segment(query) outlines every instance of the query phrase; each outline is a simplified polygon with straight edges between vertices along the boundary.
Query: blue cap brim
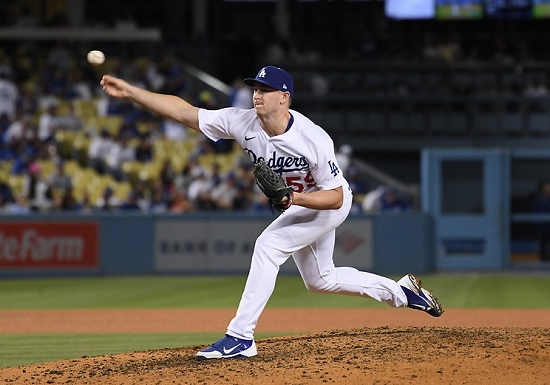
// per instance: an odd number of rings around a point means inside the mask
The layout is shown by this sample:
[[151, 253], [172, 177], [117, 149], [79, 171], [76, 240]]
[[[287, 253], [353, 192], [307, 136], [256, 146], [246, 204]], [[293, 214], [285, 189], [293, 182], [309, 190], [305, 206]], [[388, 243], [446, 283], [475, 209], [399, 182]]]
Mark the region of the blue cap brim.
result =
[[279, 89], [275, 87], [274, 87], [270, 84], [266, 82], [253, 78], [246, 78], [242, 81], [247, 85], [253, 87], [257, 83], [259, 83], [275, 89]]

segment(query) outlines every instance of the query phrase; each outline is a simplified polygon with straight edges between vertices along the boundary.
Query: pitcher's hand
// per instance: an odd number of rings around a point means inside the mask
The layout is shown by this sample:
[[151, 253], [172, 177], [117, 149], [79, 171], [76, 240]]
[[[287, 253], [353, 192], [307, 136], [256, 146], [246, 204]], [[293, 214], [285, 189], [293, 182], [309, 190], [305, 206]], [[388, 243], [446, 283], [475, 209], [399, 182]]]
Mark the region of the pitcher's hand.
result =
[[100, 84], [103, 88], [104, 92], [108, 95], [113, 97], [122, 98], [129, 97], [129, 91], [130, 85], [126, 81], [114, 77], [109, 75], [104, 75], [101, 80]]

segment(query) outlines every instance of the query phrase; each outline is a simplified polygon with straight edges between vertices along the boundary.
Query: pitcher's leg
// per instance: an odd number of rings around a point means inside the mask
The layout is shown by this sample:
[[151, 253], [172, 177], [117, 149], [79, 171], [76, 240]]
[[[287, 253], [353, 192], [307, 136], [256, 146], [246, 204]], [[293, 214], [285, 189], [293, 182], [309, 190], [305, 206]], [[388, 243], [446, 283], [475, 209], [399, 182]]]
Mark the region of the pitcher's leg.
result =
[[273, 247], [273, 245], [269, 246], [272, 242], [268, 237], [270, 232], [264, 232], [257, 240], [255, 246], [250, 269], [244, 290], [239, 305], [236, 315], [232, 320], [228, 326], [227, 333], [232, 336], [245, 339], [253, 339], [254, 330], [261, 314], [274, 290], [280, 266], [288, 259], [289, 255]]
[[385, 277], [371, 273], [360, 271], [351, 267], [334, 267], [333, 254], [335, 239], [335, 231], [331, 231], [320, 238], [312, 244], [294, 253], [294, 259], [308, 290], [314, 292], [320, 292], [369, 297], [394, 307], [406, 306], [407, 298], [403, 290], [397, 282]]
[[322, 211], [313, 210], [297, 206], [291, 206], [287, 211], [272, 222], [262, 233], [256, 241], [249, 274], [237, 313], [228, 326], [227, 334], [238, 338], [249, 339], [253, 338], [254, 330], [258, 320], [274, 289], [280, 266], [295, 252], [302, 249], [339, 225], [345, 218], [350, 204], [346, 202], [347, 207], [343, 212], [339, 210], [333, 211], [328, 210]]

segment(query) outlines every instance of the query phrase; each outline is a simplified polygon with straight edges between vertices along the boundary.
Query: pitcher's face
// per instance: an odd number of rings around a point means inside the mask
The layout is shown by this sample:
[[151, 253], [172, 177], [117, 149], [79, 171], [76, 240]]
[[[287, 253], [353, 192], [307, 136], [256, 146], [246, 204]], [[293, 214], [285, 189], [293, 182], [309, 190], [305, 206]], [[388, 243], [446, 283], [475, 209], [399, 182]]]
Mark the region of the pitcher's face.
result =
[[258, 115], [268, 115], [271, 113], [279, 111], [279, 109], [287, 103], [291, 93], [278, 90], [258, 83], [254, 88], [253, 98], [253, 102], [255, 110]]

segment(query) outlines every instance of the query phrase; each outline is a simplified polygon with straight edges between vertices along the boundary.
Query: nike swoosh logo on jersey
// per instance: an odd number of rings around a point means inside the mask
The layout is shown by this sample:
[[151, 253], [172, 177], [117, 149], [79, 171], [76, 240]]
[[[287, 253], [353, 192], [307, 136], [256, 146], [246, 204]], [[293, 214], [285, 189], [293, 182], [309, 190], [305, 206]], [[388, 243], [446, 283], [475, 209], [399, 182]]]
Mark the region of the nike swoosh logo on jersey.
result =
[[245, 141], [247, 141], [251, 140], [255, 138], [255, 136], [249, 137], [245, 136]]
[[224, 346], [223, 350], [224, 354], [229, 354], [231, 353], [238, 348], [239, 348], [240, 344], [237, 345], [229, 349], [226, 349]]

